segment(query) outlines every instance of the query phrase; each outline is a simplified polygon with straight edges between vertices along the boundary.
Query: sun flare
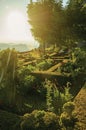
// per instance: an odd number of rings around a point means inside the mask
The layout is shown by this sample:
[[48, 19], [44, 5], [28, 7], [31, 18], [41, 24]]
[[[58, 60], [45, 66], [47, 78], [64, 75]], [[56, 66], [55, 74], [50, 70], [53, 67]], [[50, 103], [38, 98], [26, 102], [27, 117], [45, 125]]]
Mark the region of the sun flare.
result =
[[7, 17], [6, 24], [7, 22], [7, 34], [8, 40], [15, 41], [20, 41], [18, 40], [22, 41], [23, 40], [24, 41], [31, 40], [32, 36], [31, 37], [30, 27], [27, 22], [27, 17], [22, 13], [18, 11], [13, 11], [9, 13]]

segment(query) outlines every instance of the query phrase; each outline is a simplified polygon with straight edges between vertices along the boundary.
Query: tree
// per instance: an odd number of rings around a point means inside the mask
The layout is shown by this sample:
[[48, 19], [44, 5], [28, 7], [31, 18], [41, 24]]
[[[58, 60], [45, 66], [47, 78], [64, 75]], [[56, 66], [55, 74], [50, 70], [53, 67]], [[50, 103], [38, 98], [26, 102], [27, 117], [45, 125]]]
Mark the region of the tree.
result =
[[66, 46], [75, 46], [75, 42], [82, 41], [86, 41], [86, 35], [85, 37], [86, 31], [86, 4], [85, 0], [69, 0], [68, 7], [67, 5], [65, 9], [62, 5], [62, 0], [40, 0], [35, 3], [31, 2], [32, 3], [28, 5], [28, 11], [27, 11], [29, 19], [29, 23], [31, 24], [32, 28], [31, 30], [34, 37], [38, 42], [43, 44], [45, 47], [45, 44], [50, 44], [48, 45], [55, 44], [59, 46], [65, 45]]
[[67, 18], [66, 16], [67, 21], [67, 25], [69, 30], [70, 39], [72, 39], [76, 41], [80, 41], [85, 40], [86, 42], [86, 35], [85, 37], [86, 31], [86, 6], [85, 2], [86, 4], [85, 0], [70, 0], [66, 11], [66, 14]]
[[62, 36], [64, 34], [63, 32], [64, 24], [64, 20], [62, 6], [62, 1], [49, 0], [45, 1], [47, 0], [42, 0], [39, 2], [38, 0], [38, 2], [29, 4], [27, 8], [28, 8], [28, 11], [27, 11], [29, 19], [29, 23], [31, 24], [32, 28], [31, 30], [33, 35], [36, 40], [38, 40], [39, 43], [43, 43], [44, 47], [46, 43], [47, 44], [57, 44], [59, 45], [63, 39]]

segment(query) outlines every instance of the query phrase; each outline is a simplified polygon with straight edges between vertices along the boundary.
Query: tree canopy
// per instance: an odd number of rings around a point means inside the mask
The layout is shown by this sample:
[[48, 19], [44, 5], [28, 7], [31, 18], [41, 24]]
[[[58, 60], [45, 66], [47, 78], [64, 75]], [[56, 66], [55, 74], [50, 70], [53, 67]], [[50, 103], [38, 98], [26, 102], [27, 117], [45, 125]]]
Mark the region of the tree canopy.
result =
[[86, 35], [85, 37], [86, 31], [86, 5], [85, 0], [70, 0], [68, 1], [68, 5], [65, 7], [63, 7], [62, 2], [62, 0], [41, 0], [34, 2], [31, 1], [31, 2], [27, 7], [28, 10], [27, 11], [29, 20], [28, 21], [31, 25], [32, 26], [31, 30], [34, 37], [39, 43], [48, 44], [55, 44], [59, 46], [65, 45], [70, 46], [72, 45], [73, 46], [76, 41], [86, 40]]
[[77, 38], [77, 41], [84, 40], [86, 40], [86, 35], [85, 37], [86, 33], [86, 4], [85, 0], [69, 0], [69, 3], [66, 11], [67, 13], [67, 22], [69, 29], [72, 34], [71, 34], [73, 39], [74, 37], [76, 41]]

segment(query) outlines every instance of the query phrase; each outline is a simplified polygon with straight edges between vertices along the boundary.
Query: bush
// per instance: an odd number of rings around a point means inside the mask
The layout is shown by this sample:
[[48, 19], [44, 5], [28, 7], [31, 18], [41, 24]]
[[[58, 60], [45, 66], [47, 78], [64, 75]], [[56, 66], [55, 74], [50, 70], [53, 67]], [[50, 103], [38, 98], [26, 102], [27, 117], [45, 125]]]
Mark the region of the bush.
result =
[[71, 55], [71, 61], [70, 61], [63, 66], [61, 68], [61, 72], [64, 72], [71, 73], [73, 77], [78, 75], [79, 74], [84, 73], [82, 74], [86, 74], [86, 52], [82, 50], [79, 48], [75, 48]]
[[38, 70], [46, 70], [52, 66], [52, 60], [48, 59], [46, 60], [45, 60], [41, 62], [38, 64], [37, 65]]
[[58, 86], [54, 85], [56, 84], [48, 80], [46, 80], [44, 85], [45, 85], [46, 90], [47, 88], [46, 97], [46, 102], [47, 110], [50, 111], [60, 114], [62, 112], [62, 108], [64, 104], [65, 103], [69, 101], [72, 101], [70, 100], [74, 97], [70, 94], [69, 90], [70, 90], [69, 86], [69, 82], [67, 83], [67, 87], [65, 87], [64, 92], [60, 92], [58, 89]]
[[44, 123], [46, 130], [55, 130], [59, 129], [60, 130], [59, 120], [59, 116], [58, 118], [57, 115], [55, 113], [51, 112], [46, 112], [43, 118], [44, 122]]
[[31, 114], [26, 114], [23, 116], [23, 120], [21, 124], [21, 126], [22, 130], [57, 130], [59, 127], [59, 130], [60, 130], [59, 124], [58, 120], [59, 120], [57, 116], [55, 116], [57, 115], [51, 112], [47, 112], [38, 110], [34, 110]]
[[27, 76], [27, 75], [21, 79], [20, 80], [20, 85], [18, 89], [21, 94], [26, 95], [30, 92], [34, 90], [35, 89], [36, 79], [34, 76], [30, 75]]
[[71, 130], [74, 129], [75, 125], [76, 125], [77, 119], [75, 112], [74, 114], [75, 104], [72, 102], [68, 102], [64, 104], [63, 107], [63, 112], [60, 117], [60, 120], [62, 124], [62, 126], [66, 128]]
[[37, 86], [41, 84], [41, 81], [39, 80], [40, 79], [34, 76], [29, 74], [29, 72], [31, 72], [34, 68], [31, 66], [30, 68], [26, 67], [22, 68], [23, 69], [18, 70], [17, 78], [18, 82], [16, 82], [18, 91], [19, 93], [25, 96], [26, 95], [27, 97], [27, 94], [31, 92], [31, 93], [35, 91], [33, 90], [38, 91], [36, 90]]

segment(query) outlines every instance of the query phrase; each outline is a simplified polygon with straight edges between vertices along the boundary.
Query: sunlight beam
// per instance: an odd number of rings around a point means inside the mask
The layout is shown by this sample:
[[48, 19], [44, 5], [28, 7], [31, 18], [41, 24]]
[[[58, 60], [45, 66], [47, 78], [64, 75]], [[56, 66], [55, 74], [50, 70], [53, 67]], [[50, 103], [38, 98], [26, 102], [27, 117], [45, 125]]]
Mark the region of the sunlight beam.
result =
[[33, 38], [31, 34], [30, 27], [30, 26], [27, 22], [27, 17], [25, 15], [18, 11], [10, 11], [12, 12], [8, 13], [6, 20], [6, 30], [7, 38], [10, 42], [10, 40], [13, 41], [29, 41], [33, 40]]

